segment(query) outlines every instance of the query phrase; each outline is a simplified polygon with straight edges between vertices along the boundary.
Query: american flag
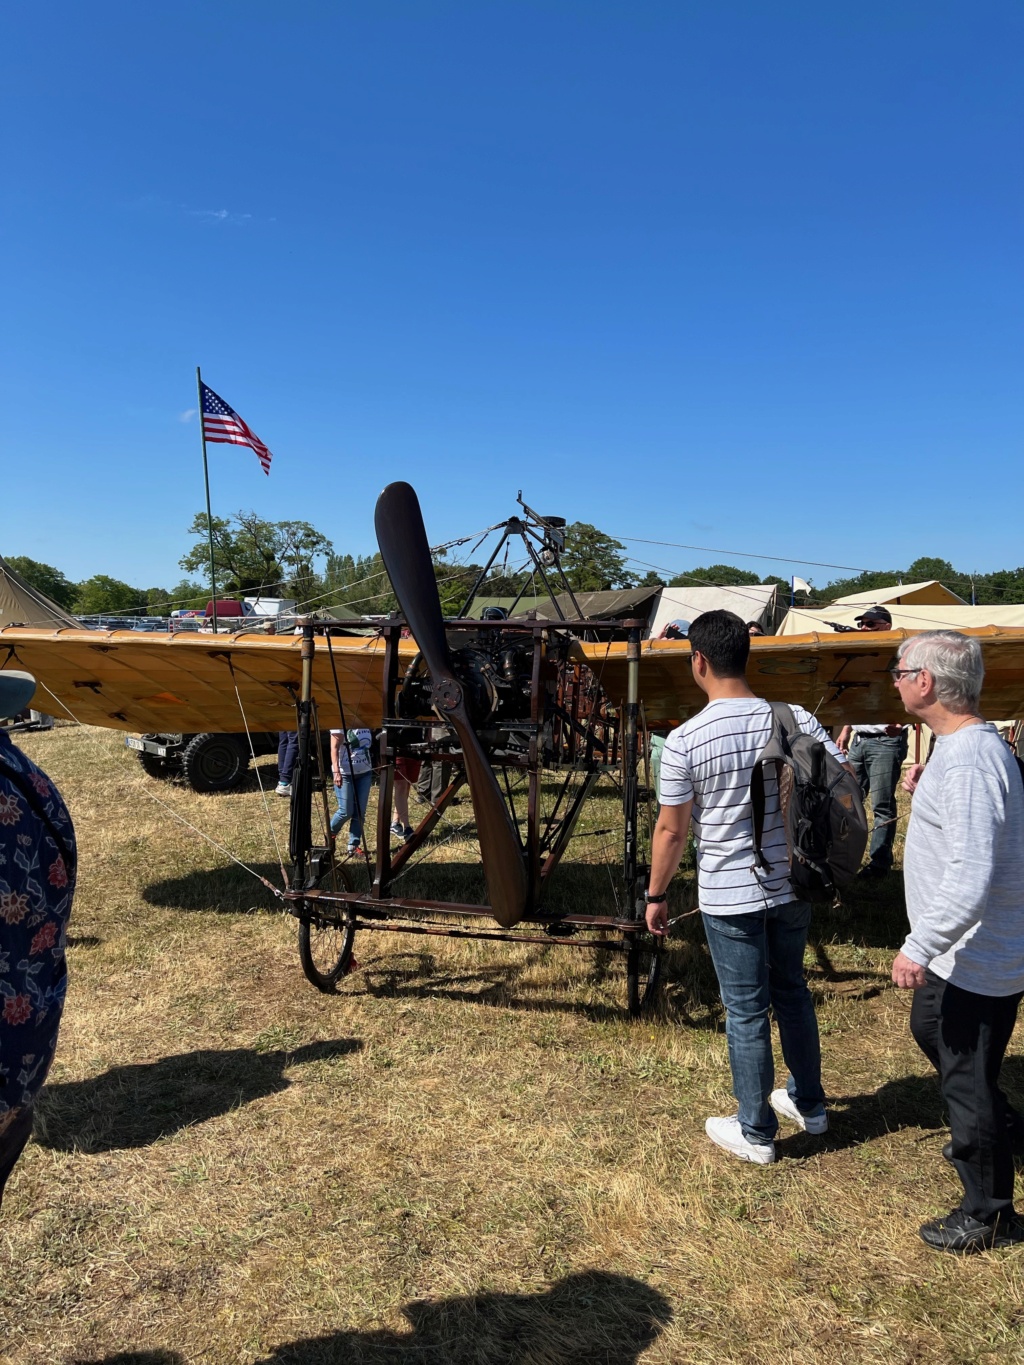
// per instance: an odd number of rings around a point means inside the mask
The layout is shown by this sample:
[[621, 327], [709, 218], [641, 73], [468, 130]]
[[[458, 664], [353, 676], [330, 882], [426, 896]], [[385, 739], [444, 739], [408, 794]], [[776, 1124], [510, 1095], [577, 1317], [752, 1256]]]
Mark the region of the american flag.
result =
[[204, 440], [213, 443], [227, 443], [250, 447], [257, 455], [265, 474], [269, 475], [272, 455], [268, 448], [255, 434], [244, 421], [224, 400], [205, 384], [201, 382], [202, 428]]

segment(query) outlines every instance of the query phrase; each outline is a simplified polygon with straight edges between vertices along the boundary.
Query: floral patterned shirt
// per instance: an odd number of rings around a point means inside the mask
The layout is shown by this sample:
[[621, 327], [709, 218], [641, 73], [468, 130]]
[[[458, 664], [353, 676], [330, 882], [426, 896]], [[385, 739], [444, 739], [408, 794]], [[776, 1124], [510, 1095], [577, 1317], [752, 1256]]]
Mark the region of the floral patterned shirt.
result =
[[43, 1083], [53, 1058], [66, 989], [65, 933], [73, 899], [76, 861], [73, 824], [60, 794], [47, 777], [0, 730], [0, 1131], [11, 1121], [18, 1110], [32, 1103]]

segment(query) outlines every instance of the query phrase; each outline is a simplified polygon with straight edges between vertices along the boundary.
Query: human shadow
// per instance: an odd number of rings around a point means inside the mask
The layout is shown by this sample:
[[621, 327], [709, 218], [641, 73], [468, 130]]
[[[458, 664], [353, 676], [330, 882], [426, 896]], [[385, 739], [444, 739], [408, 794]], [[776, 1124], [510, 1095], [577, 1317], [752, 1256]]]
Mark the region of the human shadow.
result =
[[147, 1146], [168, 1135], [287, 1088], [290, 1084], [285, 1068], [340, 1057], [360, 1050], [363, 1044], [354, 1038], [311, 1043], [293, 1050], [260, 1052], [253, 1049], [203, 1050], [161, 1058], [156, 1062], [121, 1065], [89, 1079], [46, 1085], [37, 1104], [34, 1137], [40, 1145], [56, 1150], [94, 1153]]
[[489, 1293], [437, 1301], [413, 1301], [403, 1309], [410, 1331], [342, 1332], [296, 1341], [278, 1347], [256, 1365], [438, 1365], [511, 1365], [542, 1360], [548, 1365], [635, 1365], [642, 1352], [651, 1346], [672, 1319], [672, 1308], [662, 1293], [631, 1277], [603, 1271], [588, 1271], [566, 1277], [541, 1294]]
[[[668, 1299], [657, 1290], [631, 1277], [604, 1271], [588, 1271], [568, 1276], [541, 1294], [488, 1293], [433, 1301], [413, 1301], [402, 1309], [410, 1330], [341, 1331], [282, 1344], [254, 1365], [440, 1365], [521, 1365], [542, 1360], [546, 1365], [635, 1365], [641, 1354], [655, 1342], [674, 1316]], [[101, 1360], [79, 1361], [75, 1365], [185, 1365], [182, 1358], [171, 1352], [142, 1352], [109, 1356]]]

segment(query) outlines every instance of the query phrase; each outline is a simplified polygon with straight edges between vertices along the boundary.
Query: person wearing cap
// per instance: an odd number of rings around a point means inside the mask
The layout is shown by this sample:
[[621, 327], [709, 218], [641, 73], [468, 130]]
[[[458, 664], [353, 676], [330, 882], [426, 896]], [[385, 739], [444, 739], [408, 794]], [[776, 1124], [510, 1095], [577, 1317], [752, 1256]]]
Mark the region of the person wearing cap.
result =
[[[52, 781], [15, 746], [7, 733], [0, 728], [0, 1201], [7, 1181], [31, 1134], [33, 1106], [53, 1060], [66, 990], [65, 936], [74, 893], [77, 861], [73, 824], [65, 804]], [[29, 704], [36, 690], [35, 678], [26, 673], [0, 669], [0, 717], [16, 714]]]
[[[844, 726], [835, 742], [845, 755], [860, 785], [864, 799], [871, 798], [872, 826], [868, 861], [859, 874], [866, 878], [886, 877], [892, 866], [897, 813], [896, 791], [908, 750], [907, 731], [903, 725], [866, 725]], [[892, 630], [892, 614], [883, 606], [872, 606], [856, 619], [859, 631], [877, 632]]]

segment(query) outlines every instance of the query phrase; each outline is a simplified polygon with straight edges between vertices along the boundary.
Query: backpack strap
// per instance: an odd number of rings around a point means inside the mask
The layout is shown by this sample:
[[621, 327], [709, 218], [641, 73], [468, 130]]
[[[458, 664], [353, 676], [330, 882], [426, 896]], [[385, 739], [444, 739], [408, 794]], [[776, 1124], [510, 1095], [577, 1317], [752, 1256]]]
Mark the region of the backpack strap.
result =
[[770, 865], [762, 851], [766, 799], [764, 779], [764, 764], [770, 761], [775, 763], [777, 774], [781, 777], [781, 764], [789, 754], [788, 735], [799, 731], [794, 714], [787, 703], [769, 702], [773, 720], [772, 731], [768, 742], [755, 764], [751, 774], [750, 789], [753, 831], [753, 843], [755, 858], [762, 871], [770, 871]]

